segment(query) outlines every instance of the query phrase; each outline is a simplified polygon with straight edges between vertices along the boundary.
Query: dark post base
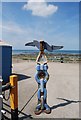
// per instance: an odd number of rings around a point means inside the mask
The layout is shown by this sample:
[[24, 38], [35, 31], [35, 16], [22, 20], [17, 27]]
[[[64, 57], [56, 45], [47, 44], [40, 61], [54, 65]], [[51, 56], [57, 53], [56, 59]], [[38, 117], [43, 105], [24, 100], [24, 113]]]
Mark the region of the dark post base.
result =
[[11, 120], [18, 120], [18, 108], [14, 109], [16, 110], [11, 109]]

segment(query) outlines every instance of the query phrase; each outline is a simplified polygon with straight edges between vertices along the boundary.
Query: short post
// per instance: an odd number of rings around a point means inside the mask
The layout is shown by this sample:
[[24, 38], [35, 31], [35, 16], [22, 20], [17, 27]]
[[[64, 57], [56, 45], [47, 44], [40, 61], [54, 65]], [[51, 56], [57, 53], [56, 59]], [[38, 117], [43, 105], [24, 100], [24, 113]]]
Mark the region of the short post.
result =
[[17, 83], [18, 79], [17, 75], [14, 75], [10, 76], [10, 83], [12, 88], [11, 89], [10, 95], [10, 99], [11, 113], [11, 120], [18, 120], [18, 87]]
[[63, 63], [64, 62], [63, 57], [61, 54], [61, 63]]

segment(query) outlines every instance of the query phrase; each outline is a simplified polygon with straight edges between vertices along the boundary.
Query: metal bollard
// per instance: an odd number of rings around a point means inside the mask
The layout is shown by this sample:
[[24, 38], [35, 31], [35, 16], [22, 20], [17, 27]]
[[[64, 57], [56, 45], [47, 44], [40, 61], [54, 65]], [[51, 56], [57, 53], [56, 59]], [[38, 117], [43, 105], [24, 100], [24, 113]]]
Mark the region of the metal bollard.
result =
[[18, 79], [17, 75], [14, 75], [10, 76], [10, 83], [12, 88], [11, 89], [10, 95], [10, 99], [11, 113], [11, 120], [18, 120], [18, 87], [17, 83]]

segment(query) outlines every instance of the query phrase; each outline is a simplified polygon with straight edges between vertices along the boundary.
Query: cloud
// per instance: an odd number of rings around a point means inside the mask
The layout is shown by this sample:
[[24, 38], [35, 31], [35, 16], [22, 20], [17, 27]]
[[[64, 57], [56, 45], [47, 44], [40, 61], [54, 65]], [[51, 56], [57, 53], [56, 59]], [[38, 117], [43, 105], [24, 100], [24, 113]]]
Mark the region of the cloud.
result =
[[53, 14], [58, 10], [58, 7], [54, 5], [49, 4], [48, 6], [47, 2], [44, 1], [46, 0], [39, 0], [37, 3], [36, 0], [29, 0], [23, 7], [24, 10], [30, 10], [32, 13], [32, 15], [37, 16], [45, 17]]

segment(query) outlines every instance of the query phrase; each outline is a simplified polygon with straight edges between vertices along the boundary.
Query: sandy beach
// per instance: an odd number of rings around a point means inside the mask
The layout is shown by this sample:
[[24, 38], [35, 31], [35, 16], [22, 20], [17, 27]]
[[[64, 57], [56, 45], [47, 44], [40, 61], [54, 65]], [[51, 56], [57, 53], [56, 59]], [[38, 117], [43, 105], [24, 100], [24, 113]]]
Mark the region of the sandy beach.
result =
[[[63, 63], [80, 63], [81, 61], [81, 54], [59, 54], [49, 53], [45, 53], [47, 57], [49, 63], [50, 62], [59, 62], [63, 61]], [[16, 54], [12, 55], [12, 62], [15, 63], [23, 62], [28, 61], [28, 62], [33, 61], [35, 62], [38, 55], [38, 53], [29, 54], [31, 53], [27, 54]]]
[[[27, 62], [29, 61], [24, 61], [20, 60], [22, 61], [14, 61], [13, 64], [13, 73], [18, 75], [19, 79], [18, 84], [18, 96], [19, 104], [18, 108], [20, 112], [22, 108], [23, 109], [22, 111], [19, 115], [20, 120], [24, 120], [24, 119], [29, 117], [29, 118], [33, 117], [34, 118], [79, 118], [79, 102], [80, 104], [79, 97], [79, 64], [77, 63], [68, 63], [52, 62], [48, 62], [48, 66], [49, 66], [48, 72], [50, 75], [49, 82], [48, 80], [47, 87], [47, 102], [49, 106], [50, 106], [52, 110], [51, 114], [47, 115], [48, 114], [43, 113], [37, 116], [34, 113], [35, 108], [37, 103], [37, 84], [34, 77], [35, 76], [36, 68], [35, 70], [36, 63], [35, 61]], [[9, 110], [11, 109], [5, 105], [3, 106]], [[10, 114], [8, 113], [5, 114], [9, 117], [10, 117]], [[5, 101], [3, 102], [9, 104], [9, 100], [8, 102]]]

